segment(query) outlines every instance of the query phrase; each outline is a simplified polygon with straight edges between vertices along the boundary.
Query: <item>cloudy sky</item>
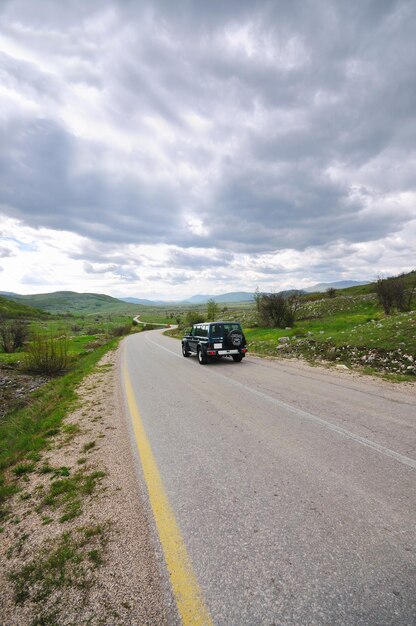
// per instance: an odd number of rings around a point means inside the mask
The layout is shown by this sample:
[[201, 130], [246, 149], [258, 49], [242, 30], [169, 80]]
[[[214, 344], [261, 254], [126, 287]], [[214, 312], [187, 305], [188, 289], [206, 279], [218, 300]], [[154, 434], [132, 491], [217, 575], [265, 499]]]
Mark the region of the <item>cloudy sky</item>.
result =
[[370, 279], [416, 268], [416, 2], [412, 0], [291, 0], [151, 0], [0, 0], [0, 290], [27, 293], [71, 290], [174, 300], [197, 293], [281, 289], [345, 279]]

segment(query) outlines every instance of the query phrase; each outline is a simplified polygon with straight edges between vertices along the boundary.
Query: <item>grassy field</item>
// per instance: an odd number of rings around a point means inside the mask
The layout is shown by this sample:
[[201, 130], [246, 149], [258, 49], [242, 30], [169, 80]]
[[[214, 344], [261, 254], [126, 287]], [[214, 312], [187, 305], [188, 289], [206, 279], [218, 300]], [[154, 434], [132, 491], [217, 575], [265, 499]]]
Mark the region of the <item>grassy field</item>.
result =
[[298, 312], [297, 321], [291, 329], [263, 329], [255, 327], [249, 327], [245, 329], [250, 351], [262, 355], [286, 357], [299, 356], [313, 362], [321, 361], [355, 367], [359, 366], [369, 372], [381, 372], [392, 376], [397, 380], [414, 380], [416, 372], [416, 311], [398, 312], [386, 317], [373, 294], [351, 295], [342, 294], [332, 299], [322, 298], [304, 303]]
[[[28, 324], [29, 338], [35, 334], [55, 337], [62, 336], [67, 337], [70, 356], [75, 356], [91, 350], [99, 344], [105, 342], [111, 337], [117, 335], [119, 329], [131, 327], [132, 316], [120, 315], [98, 315], [92, 316], [81, 315], [75, 316], [55, 315], [51, 314], [40, 319], [26, 318]], [[22, 361], [24, 354], [24, 347], [14, 353], [9, 353], [0, 352], [0, 363], [13, 364]]]
[[[399, 312], [386, 316], [377, 300], [374, 283], [337, 291], [336, 296], [331, 298], [324, 294], [309, 294], [302, 297], [302, 302], [297, 314], [295, 324], [289, 328], [261, 328], [257, 326], [257, 317], [254, 305], [231, 306], [221, 315], [224, 319], [237, 320], [242, 323], [248, 343], [249, 352], [259, 355], [280, 358], [297, 357], [306, 359], [312, 363], [318, 362], [357, 368], [364, 372], [373, 373], [380, 373], [397, 381], [415, 380], [416, 370], [416, 294], [409, 311]], [[186, 326], [186, 316], [183, 314], [180, 329], [167, 332], [172, 336], [181, 337]], [[410, 288], [416, 281], [416, 272], [412, 272], [405, 278]], [[199, 307], [200, 313], [204, 312], [203, 307]]]

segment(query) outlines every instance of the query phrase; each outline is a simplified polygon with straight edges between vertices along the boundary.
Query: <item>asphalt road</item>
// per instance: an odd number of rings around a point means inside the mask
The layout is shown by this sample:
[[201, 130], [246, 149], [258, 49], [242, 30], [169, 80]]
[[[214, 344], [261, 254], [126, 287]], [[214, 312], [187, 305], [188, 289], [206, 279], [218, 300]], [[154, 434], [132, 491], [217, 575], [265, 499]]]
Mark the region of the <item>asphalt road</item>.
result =
[[267, 361], [248, 356], [241, 364], [227, 360], [202, 367], [194, 357], [182, 358], [179, 342], [154, 331], [131, 336], [124, 341], [124, 361], [153, 455], [214, 625], [297, 624], [404, 625], [416, 623], [415, 515], [416, 511], [416, 391], [286, 361]]

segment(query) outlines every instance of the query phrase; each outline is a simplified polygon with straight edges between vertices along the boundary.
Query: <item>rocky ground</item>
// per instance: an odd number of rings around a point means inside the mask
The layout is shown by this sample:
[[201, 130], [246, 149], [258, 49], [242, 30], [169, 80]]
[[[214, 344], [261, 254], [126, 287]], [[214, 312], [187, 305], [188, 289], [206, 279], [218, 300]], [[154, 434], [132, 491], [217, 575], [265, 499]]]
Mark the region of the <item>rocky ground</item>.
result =
[[13, 366], [1, 365], [0, 368], [0, 419], [7, 413], [14, 408], [24, 406], [29, 400], [32, 393], [44, 384], [48, 382], [49, 378], [44, 376], [27, 374], [22, 373], [20, 370]]
[[[368, 367], [386, 374], [397, 374], [411, 376], [416, 376], [416, 364], [415, 357], [404, 349], [398, 348], [391, 350], [355, 346], [351, 345], [335, 346], [329, 342], [317, 341], [310, 338], [292, 341], [287, 337], [283, 337], [281, 343], [275, 347], [276, 354], [283, 356], [306, 358], [316, 362], [339, 363], [358, 368]], [[260, 341], [249, 346], [252, 352], [256, 352], [256, 347], [261, 349]]]
[[[77, 625], [166, 624], [165, 591], [156, 559], [157, 550], [145, 499], [138, 486], [127, 427], [118, 388], [118, 352], [109, 352], [93, 373], [85, 379], [79, 388], [79, 407], [66, 418], [62, 431], [51, 442], [49, 450], [33, 463], [23, 463], [15, 467], [9, 478], [18, 482], [20, 490], [12, 499], [10, 515], [2, 526], [0, 553], [0, 626]], [[15, 382], [12, 374], [5, 374], [3, 386], [9, 388]], [[29, 392], [35, 381], [27, 379], [24, 388]]]

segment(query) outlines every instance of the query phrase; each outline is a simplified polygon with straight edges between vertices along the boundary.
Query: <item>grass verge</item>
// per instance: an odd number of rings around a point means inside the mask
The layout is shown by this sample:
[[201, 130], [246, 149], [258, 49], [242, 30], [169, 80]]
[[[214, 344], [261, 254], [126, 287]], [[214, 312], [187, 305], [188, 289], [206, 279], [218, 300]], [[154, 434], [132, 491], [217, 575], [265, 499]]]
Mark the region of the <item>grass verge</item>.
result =
[[49, 438], [58, 433], [61, 428], [63, 419], [70, 409], [74, 407], [78, 400], [76, 393], [76, 388], [85, 376], [89, 374], [97, 363], [107, 351], [115, 348], [118, 343], [118, 339], [114, 339], [90, 353], [80, 355], [73, 364], [71, 371], [63, 376], [55, 378], [32, 395], [32, 401], [29, 406], [12, 412], [5, 417], [0, 424], [0, 523], [7, 515], [7, 499], [18, 490], [18, 485], [7, 479], [6, 474], [8, 469], [19, 463], [18, 473], [24, 473], [32, 462], [37, 462], [40, 457], [40, 453], [47, 448]]

